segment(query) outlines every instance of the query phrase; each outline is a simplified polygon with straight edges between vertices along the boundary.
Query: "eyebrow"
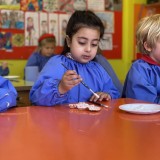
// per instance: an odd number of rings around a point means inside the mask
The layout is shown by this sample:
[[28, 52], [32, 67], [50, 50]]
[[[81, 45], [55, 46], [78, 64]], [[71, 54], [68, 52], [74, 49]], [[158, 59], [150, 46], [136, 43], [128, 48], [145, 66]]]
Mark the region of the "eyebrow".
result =
[[[82, 39], [87, 40], [89, 39], [85, 37], [78, 37], [78, 39]], [[94, 39], [91, 41], [99, 41], [99, 39]]]

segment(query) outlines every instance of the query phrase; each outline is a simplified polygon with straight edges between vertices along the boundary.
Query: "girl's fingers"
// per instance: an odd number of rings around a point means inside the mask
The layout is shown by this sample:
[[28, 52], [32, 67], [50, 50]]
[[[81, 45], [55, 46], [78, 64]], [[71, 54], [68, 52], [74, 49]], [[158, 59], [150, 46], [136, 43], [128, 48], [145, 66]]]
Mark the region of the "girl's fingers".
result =
[[95, 101], [95, 103], [98, 99], [98, 101], [107, 100], [107, 101], [111, 99], [111, 96], [109, 94], [102, 92], [97, 92], [96, 94], [100, 95], [99, 96], [99, 98], [98, 98], [94, 95], [91, 96], [90, 101]]

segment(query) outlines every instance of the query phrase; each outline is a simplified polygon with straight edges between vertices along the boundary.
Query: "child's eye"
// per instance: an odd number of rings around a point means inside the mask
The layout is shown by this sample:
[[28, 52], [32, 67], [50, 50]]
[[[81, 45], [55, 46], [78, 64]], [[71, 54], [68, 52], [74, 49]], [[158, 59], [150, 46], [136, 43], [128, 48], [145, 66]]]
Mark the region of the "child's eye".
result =
[[83, 42], [77, 42], [81, 45], [85, 45], [87, 43]]
[[97, 44], [92, 44], [93, 47], [97, 47], [99, 45]]

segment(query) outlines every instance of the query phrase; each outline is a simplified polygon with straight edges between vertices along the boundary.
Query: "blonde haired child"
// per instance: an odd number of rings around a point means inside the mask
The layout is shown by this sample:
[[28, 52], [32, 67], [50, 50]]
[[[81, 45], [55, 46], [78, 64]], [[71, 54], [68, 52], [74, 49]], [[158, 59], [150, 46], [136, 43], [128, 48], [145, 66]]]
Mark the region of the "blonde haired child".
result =
[[142, 54], [142, 58], [134, 62], [131, 67], [127, 75], [123, 91], [123, 97], [125, 97], [137, 99], [146, 101], [160, 104], [160, 14], [157, 14], [144, 18], [140, 20], [137, 26], [136, 35], [137, 42], [137, 46], [139, 50]]
[[29, 66], [37, 66], [39, 68], [39, 72], [41, 71], [44, 66], [48, 61], [49, 59], [55, 55], [54, 52], [54, 51], [56, 44], [56, 40], [54, 35], [52, 34], [45, 33], [47, 34], [43, 34], [39, 39], [38, 42], [38, 46], [35, 52], [33, 52], [31, 56], [30, 56], [26, 65], [26, 67]]

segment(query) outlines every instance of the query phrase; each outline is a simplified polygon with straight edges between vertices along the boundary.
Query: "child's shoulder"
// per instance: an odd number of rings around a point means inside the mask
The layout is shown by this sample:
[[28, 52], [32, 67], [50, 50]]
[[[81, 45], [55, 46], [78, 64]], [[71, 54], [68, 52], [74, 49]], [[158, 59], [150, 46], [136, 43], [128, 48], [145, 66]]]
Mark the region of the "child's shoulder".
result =
[[64, 62], [66, 61], [67, 57], [63, 55], [54, 55], [54, 56], [50, 58], [49, 62], [53, 64], [54, 63], [55, 64], [59, 63]]
[[[151, 66], [151, 64], [147, 62], [142, 59], [138, 59], [132, 63], [133, 68], [134, 67], [138, 67], [145, 68], [147, 67], [147, 68]], [[153, 64], [153, 66], [154, 66], [154, 65]]]
[[159, 66], [149, 63], [142, 59], [139, 59], [137, 60], [134, 62], [133, 62], [130, 70], [136, 70], [141, 72], [145, 71], [143, 72], [148, 72], [149, 71], [150, 72], [156, 69], [156, 71], [158, 67], [160, 70], [160, 66]]
[[32, 57], [37, 57], [41, 56], [40, 52], [36, 51], [34, 52], [29, 56]]
[[90, 61], [89, 66], [90, 68], [96, 72], [98, 72], [102, 74], [106, 74], [107, 73], [103, 67], [97, 62], [93, 61]]
[[102, 69], [104, 68], [97, 62], [95, 61], [90, 61], [90, 66], [95, 68]]
[[65, 56], [63, 55], [55, 55], [52, 57], [51, 58], [52, 61], [58, 60], [59, 61], [65, 58]]

